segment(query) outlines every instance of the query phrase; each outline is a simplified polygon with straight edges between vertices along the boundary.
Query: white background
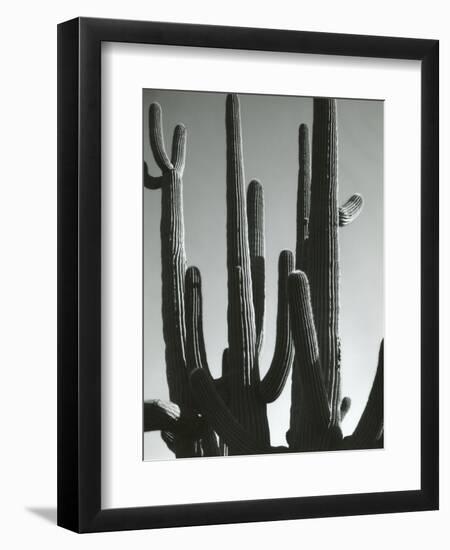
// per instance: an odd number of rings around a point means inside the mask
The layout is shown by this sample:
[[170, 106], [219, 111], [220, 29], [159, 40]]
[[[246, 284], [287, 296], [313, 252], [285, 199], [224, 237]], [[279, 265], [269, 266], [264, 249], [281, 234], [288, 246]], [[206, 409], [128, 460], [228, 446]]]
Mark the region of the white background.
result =
[[450, 346], [444, 340], [449, 330], [450, 298], [447, 285], [443, 284], [441, 290], [441, 510], [437, 512], [267, 523], [263, 524], [201, 527], [155, 531], [78, 536], [54, 527], [56, 499], [56, 23], [78, 15], [299, 29], [306, 30], [437, 38], [441, 40], [441, 281], [450, 281], [450, 222], [444, 216], [449, 206], [449, 111], [447, 99], [450, 95], [450, 54], [449, 19], [444, 2], [396, 2], [381, 0], [375, 5], [353, 1], [324, 1], [302, 5], [285, 1], [258, 3], [235, 0], [215, 5], [210, 2], [173, 0], [165, 3], [69, 0], [58, 6], [49, 2], [8, 4], [8, 13], [4, 12], [1, 38], [2, 74], [1, 129], [2, 149], [0, 211], [2, 264], [0, 292], [2, 377], [0, 386], [1, 450], [0, 485], [1, 543], [9, 549], [44, 545], [48, 548], [97, 548], [102, 544], [113, 547], [147, 548], [151, 545], [191, 548], [242, 546], [249, 543], [260, 548], [271, 548], [275, 545], [313, 545], [317, 548], [326, 548], [331, 544], [349, 549], [390, 547], [399, 542], [406, 548], [447, 548], [449, 543], [450, 489], [448, 470], [450, 447], [450, 411], [448, 398]]

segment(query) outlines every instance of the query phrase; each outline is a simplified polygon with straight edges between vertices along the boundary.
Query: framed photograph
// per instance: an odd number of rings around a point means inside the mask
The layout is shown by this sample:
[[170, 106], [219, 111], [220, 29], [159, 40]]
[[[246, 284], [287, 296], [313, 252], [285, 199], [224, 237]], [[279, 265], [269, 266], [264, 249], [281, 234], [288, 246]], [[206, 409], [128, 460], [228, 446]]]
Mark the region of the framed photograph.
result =
[[77, 18], [58, 26], [58, 525], [79, 532], [87, 532], [428, 510], [439, 508], [438, 417], [438, 41], [430, 40], [150, 22]]

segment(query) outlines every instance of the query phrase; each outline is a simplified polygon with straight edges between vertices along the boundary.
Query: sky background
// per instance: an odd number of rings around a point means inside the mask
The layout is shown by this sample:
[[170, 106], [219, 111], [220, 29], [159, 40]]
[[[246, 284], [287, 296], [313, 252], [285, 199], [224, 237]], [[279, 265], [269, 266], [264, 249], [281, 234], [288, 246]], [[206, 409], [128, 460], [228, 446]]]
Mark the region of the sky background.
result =
[[[383, 260], [383, 101], [344, 99], [337, 102], [338, 132], [338, 167], [339, 199], [341, 204], [356, 191], [364, 197], [364, 211], [352, 225], [340, 229], [340, 333], [342, 344], [342, 396], [351, 396], [352, 406], [342, 426], [344, 433], [350, 433], [356, 425], [366, 402], [376, 368], [379, 344], [384, 335]], [[178, 122], [187, 127], [187, 156], [183, 181], [184, 189], [185, 242], [188, 265], [198, 265], [202, 275], [205, 341], [209, 367], [214, 377], [220, 376], [222, 352], [227, 345], [226, 202], [225, 93], [191, 92], [160, 90], [143, 90], [143, 155], [153, 175], [160, 174], [150, 149], [148, 134], [148, 107], [156, 100], [162, 107], [166, 149], [170, 152], [173, 129]], [[260, 363], [262, 377], [270, 364], [274, 348], [277, 301], [277, 264], [280, 251], [287, 248], [295, 252], [297, 180], [298, 168], [298, 125], [307, 122], [312, 136], [313, 99], [300, 97], [240, 94], [242, 132], [246, 182], [256, 177], [263, 183], [265, 198], [266, 290], [265, 341]], [[161, 315], [160, 190], [144, 190], [144, 399], [168, 399]], [[290, 379], [280, 398], [268, 407], [272, 445], [286, 445], [285, 434], [288, 428], [290, 403]], [[174, 458], [161, 439], [159, 432], [144, 434], [144, 460]]]

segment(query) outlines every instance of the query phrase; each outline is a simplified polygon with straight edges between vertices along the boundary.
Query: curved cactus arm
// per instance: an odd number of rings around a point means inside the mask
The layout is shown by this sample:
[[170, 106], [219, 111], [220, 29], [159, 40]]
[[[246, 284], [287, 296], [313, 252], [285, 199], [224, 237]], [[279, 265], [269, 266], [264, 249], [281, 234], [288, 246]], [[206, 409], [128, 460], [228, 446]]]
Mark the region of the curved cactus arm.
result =
[[356, 428], [351, 436], [345, 439], [346, 448], [366, 448], [381, 447], [383, 434], [384, 422], [384, 339], [380, 346], [377, 369], [370, 393], [365, 408]]
[[344, 205], [339, 208], [339, 226], [343, 227], [351, 223], [359, 216], [362, 211], [363, 207], [363, 197], [359, 194], [354, 194], [348, 199]]
[[309, 129], [306, 124], [301, 124], [299, 128], [299, 167], [298, 180], [297, 203], [297, 223], [296, 246], [296, 269], [306, 271], [307, 267], [307, 242], [309, 234], [309, 224], [311, 191], [311, 165], [310, 158]]
[[263, 188], [261, 184], [258, 180], [252, 180], [247, 190], [247, 214], [251, 271], [252, 287], [257, 341], [256, 348], [258, 356], [261, 351], [263, 343], [264, 333], [265, 291], [265, 249], [264, 226], [264, 199]]
[[[191, 371], [198, 367], [204, 369], [211, 375], [206, 356], [206, 351], [204, 341], [203, 328], [202, 305], [201, 274], [197, 267], [191, 265], [186, 272], [185, 298], [186, 304], [185, 312], [186, 320], [186, 347], [187, 367]], [[228, 392], [227, 382], [223, 377], [214, 380], [215, 387], [224, 400]]]
[[209, 424], [226, 443], [229, 446], [233, 447], [235, 454], [248, 454], [257, 452], [258, 446], [251, 436], [241, 425], [236, 419], [223, 401], [216, 389], [213, 381], [209, 374], [204, 369], [196, 368], [190, 374], [190, 382], [197, 406]]
[[165, 149], [162, 122], [162, 112], [160, 104], [155, 102], [150, 105], [149, 112], [149, 135], [151, 148], [156, 162], [162, 172], [173, 170], [173, 166], [167, 154]]
[[180, 422], [181, 414], [179, 406], [172, 402], [155, 399], [155, 400], [144, 401], [144, 416], [143, 414], [144, 431], [169, 430], [176, 430], [177, 424]]
[[160, 189], [163, 183], [164, 179], [163, 175], [159, 176], [153, 176], [149, 173], [148, 166], [146, 162], [144, 162], [143, 177], [144, 187], [145, 187], [152, 190], [159, 189]]
[[178, 124], [175, 128], [172, 143], [172, 149], [171, 162], [175, 170], [181, 175], [183, 174], [185, 165], [186, 153], [186, 140], [187, 134], [185, 126], [182, 124]]
[[336, 99], [315, 98], [313, 104], [314, 114], [312, 148], [312, 171], [307, 273], [311, 287], [311, 298], [324, 381], [333, 415], [336, 416], [340, 402], [340, 368], [339, 331], [339, 257], [338, 234], [339, 217], [338, 212], [337, 147], [337, 128]]
[[289, 318], [288, 279], [289, 275], [294, 268], [294, 260], [292, 252], [288, 250], [283, 250], [279, 256], [278, 271], [278, 301], [277, 322], [276, 339], [274, 355], [270, 366], [260, 385], [260, 393], [263, 399], [266, 403], [270, 403], [276, 400], [282, 392], [293, 362], [294, 352], [293, 341], [291, 333]]
[[193, 415], [187, 415], [182, 413], [178, 405], [169, 401], [156, 399], [150, 400], [144, 402], [144, 412], [143, 417], [144, 431], [168, 431], [175, 433], [193, 434], [195, 433], [199, 434], [203, 427], [200, 417]]
[[295, 347], [296, 358], [293, 368], [291, 410], [289, 437], [289, 443], [291, 447], [300, 449], [311, 446], [314, 440], [321, 439], [328, 430], [330, 419], [330, 409], [320, 366], [319, 350], [311, 303], [309, 284], [306, 275], [300, 271], [295, 271], [289, 275], [288, 286], [291, 324]]

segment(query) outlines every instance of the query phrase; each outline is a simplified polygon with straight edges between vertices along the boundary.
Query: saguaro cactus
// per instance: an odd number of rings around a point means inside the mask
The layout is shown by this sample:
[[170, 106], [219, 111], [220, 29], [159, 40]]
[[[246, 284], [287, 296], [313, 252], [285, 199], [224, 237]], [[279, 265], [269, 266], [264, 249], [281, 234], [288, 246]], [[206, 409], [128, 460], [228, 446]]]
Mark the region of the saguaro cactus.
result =
[[[298, 196], [296, 264], [298, 271], [289, 276], [289, 299], [296, 354], [293, 376], [291, 404], [291, 422], [288, 437], [290, 446], [303, 450], [340, 448], [342, 437], [340, 424], [350, 405], [349, 398], [341, 399], [341, 360], [339, 330], [339, 227], [348, 225], [361, 213], [363, 203], [362, 196], [354, 194], [342, 208], [338, 208], [337, 131], [336, 101], [332, 99], [314, 99], [313, 137], [312, 142], [312, 175], [310, 169], [308, 128], [304, 125], [299, 126], [299, 154], [300, 162]], [[381, 405], [381, 415], [377, 416], [378, 425], [372, 434], [366, 433], [365, 438], [355, 436], [352, 441], [361, 445], [364, 438], [365, 445], [375, 446], [380, 444], [383, 418], [382, 409], [383, 359], [381, 350], [378, 370], [373, 391]], [[366, 431], [365, 424], [360, 422], [356, 432]]]
[[[292, 364], [293, 356], [293, 346], [289, 328], [287, 294], [287, 277], [293, 267], [293, 256], [288, 250], [280, 253], [279, 270], [279, 296], [277, 322], [277, 335], [274, 356], [270, 367], [264, 379], [260, 379], [259, 356], [263, 342], [265, 266], [264, 251], [264, 200], [262, 184], [255, 180], [250, 183], [246, 194], [245, 184], [239, 98], [235, 95], [228, 95], [226, 105], [227, 164], [227, 257], [228, 279], [228, 337], [229, 347], [224, 352], [221, 394], [217, 391], [217, 384], [211, 383], [207, 370], [196, 364], [192, 364], [191, 385], [198, 408], [221, 437], [224, 451], [230, 454], [247, 453], [250, 440], [254, 450], [269, 449], [270, 443], [267, 414], [267, 403], [273, 401], [281, 392]], [[245, 445], [235, 439], [236, 434], [224, 434], [222, 425], [226, 417], [229, 421], [229, 428], [233, 426], [236, 433], [242, 433]]]
[[[144, 429], [161, 430], [163, 439], [177, 457], [365, 447], [381, 445], [383, 428], [383, 357], [381, 348], [378, 370], [366, 408], [353, 435], [343, 440], [340, 423], [350, 404], [349, 398], [340, 399], [339, 291], [339, 227], [349, 224], [362, 210], [362, 198], [355, 194], [342, 208], [338, 209], [336, 103], [332, 100], [314, 100], [314, 116], [312, 162], [309, 148], [308, 128], [302, 124], [299, 130], [299, 164], [297, 210], [296, 272], [293, 253], [281, 251], [278, 268], [278, 303], [275, 350], [272, 362], [264, 378], [260, 379], [260, 356], [263, 343], [265, 286], [264, 201], [263, 187], [258, 180], [251, 181], [246, 192], [239, 101], [238, 95], [229, 94], [226, 101], [227, 219], [228, 320], [228, 345], [223, 354], [221, 379], [214, 380], [209, 370], [203, 335], [201, 277], [197, 267], [186, 268], [182, 195], [182, 177], [185, 159], [186, 131], [182, 124], [175, 128], [171, 159], [166, 155], [162, 131], [161, 107], [152, 103], [149, 113], [150, 142], [155, 160], [163, 174], [153, 178], [144, 164], [144, 185], [150, 189], [161, 188], [162, 309], [164, 338], [166, 346], [166, 369], [171, 403], [148, 401], [144, 407]], [[294, 361], [290, 427], [287, 437], [289, 447], [271, 447], [267, 416], [267, 404], [274, 401], [282, 391]]]
[[[163, 333], [165, 344], [166, 371], [170, 398], [180, 409], [187, 418], [196, 416], [189, 387], [186, 356], [185, 301], [184, 297], [186, 266], [186, 259], [184, 243], [184, 227], [182, 193], [182, 178], [185, 164], [186, 150], [186, 128], [181, 124], [176, 126], [172, 143], [172, 154], [170, 160], [165, 149], [162, 126], [162, 115], [160, 105], [154, 102], [149, 109], [149, 132], [151, 147], [156, 162], [162, 173], [159, 177], [150, 176], [146, 163], [144, 167], [144, 186], [150, 189], [161, 189], [161, 225], [162, 307]], [[185, 429], [165, 436], [171, 443], [177, 457], [202, 456], [203, 454], [201, 434]], [[205, 433], [204, 437], [210, 443], [206, 446], [209, 448], [212, 440], [212, 434]], [[146, 411], [152, 411], [148, 406]]]

